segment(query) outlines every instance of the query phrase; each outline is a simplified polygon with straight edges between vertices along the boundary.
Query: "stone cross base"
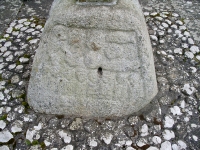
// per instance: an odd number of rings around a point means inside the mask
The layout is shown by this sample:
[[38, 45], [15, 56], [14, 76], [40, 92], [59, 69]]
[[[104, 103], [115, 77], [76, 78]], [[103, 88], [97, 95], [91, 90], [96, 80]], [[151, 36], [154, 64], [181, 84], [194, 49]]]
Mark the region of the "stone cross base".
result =
[[110, 117], [127, 115], [138, 111], [150, 102], [157, 93], [157, 85], [152, 50], [147, 29], [142, 11], [137, 0], [118, 0], [118, 2], [109, 6], [101, 5], [93, 5], [89, 4], [81, 5], [77, 4], [74, 0], [55, 0], [50, 11], [50, 17], [46, 23], [39, 47], [37, 51], [34, 59], [32, 71], [28, 89], [28, 93], [27, 97], [29, 105], [36, 111], [41, 113], [65, 115], [70, 116], [97, 117]]

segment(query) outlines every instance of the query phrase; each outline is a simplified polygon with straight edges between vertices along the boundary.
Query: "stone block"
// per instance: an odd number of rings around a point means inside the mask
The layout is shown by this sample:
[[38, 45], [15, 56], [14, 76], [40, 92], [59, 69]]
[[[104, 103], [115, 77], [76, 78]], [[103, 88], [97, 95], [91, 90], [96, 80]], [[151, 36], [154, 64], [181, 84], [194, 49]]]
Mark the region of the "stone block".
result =
[[34, 59], [28, 90], [27, 99], [30, 106], [37, 112], [51, 114], [63, 114], [68, 116], [99, 117], [111, 117], [127, 115], [138, 111], [149, 103], [157, 93], [157, 85], [154, 64], [152, 49], [144, 17], [140, 6], [138, 0], [111, 0], [105, 3], [100, 1], [94, 2], [87, 1], [63, 0], [55, 0], [52, 6], [49, 19], [46, 23], [42, 37]]

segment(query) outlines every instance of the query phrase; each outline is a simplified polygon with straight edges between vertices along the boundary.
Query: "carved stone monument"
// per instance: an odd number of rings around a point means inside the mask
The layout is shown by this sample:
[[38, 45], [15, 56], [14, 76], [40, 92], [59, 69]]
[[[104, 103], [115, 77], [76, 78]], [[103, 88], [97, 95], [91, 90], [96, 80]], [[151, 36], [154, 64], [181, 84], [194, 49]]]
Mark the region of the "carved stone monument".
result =
[[36, 53], [33, 64], [31, 76], [29, 83], [27, 99], [30, 106], [37, 112], [51, 114], [63, 114], [69, 116], [98, 117], [107, 117], [128, 115], [141, 109], [151, 101], [157, 93], [157, 85], [152, 50], [146, 25], [142, 11], [138, 1], [139, 0], [55, 0], [52, 6], [49, 19], [46, 23], [39, 47]]

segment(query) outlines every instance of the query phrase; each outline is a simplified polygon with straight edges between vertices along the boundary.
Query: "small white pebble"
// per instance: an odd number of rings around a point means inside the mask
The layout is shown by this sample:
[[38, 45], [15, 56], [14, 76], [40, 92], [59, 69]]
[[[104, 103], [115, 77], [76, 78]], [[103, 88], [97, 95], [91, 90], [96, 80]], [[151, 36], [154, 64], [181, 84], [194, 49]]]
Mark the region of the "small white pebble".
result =
[[171, 28], [176, 29], [178, 28], [177, 25], [173, 24], [171, 27]]
[[162, 141], [160, 137], [156, 136], [155, 135], [152, 139], [153, 143], [156, 144], [160, 144]]
[[158, 16], [154, 18], [158, 19], [156, 20], [162, 21], [163, 19], [164, 18]]
[[183, 22], [179, 20], [178, 20], [175, 22], [179, 25], [183, 25]]
[[8, 34], [12, 33], [13, 29], [13, 27], [9, 27], [6, 31], [6, 33], [10, 33]]
[[34, 29], [32, 28], [29, 29], [24, 32], [29, 33], [34, 31]]
[[188, 29], [184, 26], [179, 26], [179, 30], [182, 30], [180, 31], [184, 30]]
[[172, 128], [174, 124], [175, 123], [173, 118], [170, 116], [165, 116], [164, 125], [165, 128]]
[[198, 141], [198, 137], [194, 135], [192, 137], [194, 141]]
[[185, 31], [184, 34], [186, 37], [190, 37], [190, 33], [187, 31]]
[[190, 51], [194, 54], [195, 54], [199, 52], [199, 48], [196, 46], [192, 46], [190, 49]]
[[13, 21], [10, 25], [10, 27], [12, 27], [16, 25], [15, 21], [14, 23]]
[[14, 27], [16, 29], [21, 29], [23, 26], [23, 24], [19, 24]]
[[6, 127], [6, 123], [2, 120], [0, 120], [0, 129], [2, 129], [2, 130]]
[[170, 25], [173, 23], [169, 20], [167, 19], [165, 21]]
[[21, 19], [17, 21], [19, 22], [17, 23], [21, 23], [20, 24], [25, 22], [26, 21], [28, 20], [26, 19]]
[[73, 145], [68, 145], [64, 147], [60, 150], [73, 150], [74, 149]]
[[154, 35], [150, 35], [151, 39], [154, 41], [158, 41], [158, 38]]
[[172, 33], [172, 30], [170, 29], [167, 30], [168, 33]]
[[182, 44], [182, 48], [188, 48], [190, 46], [188, 44], [184, 43]]
[[91, 140], [89, 143], [89, 146], [92, 147], [96, 147], [98, 144], [95, 140]]
[[197, 54], [196, 59], [200, 61], [200, 55], [198, 55]]
[[4, 145], [0, 147], [0, 150], [10, 150], [8, 146]]
[[9, 41], [5, 43], [4, 45], [5, 47], [9, 47], [13, 44]]
[[188, 122], [189, 120], [188, 116], [187, 118], [186, 116], [184, 119], [185, 122]]
[[145, 150], [160, 150], [156, 147], [150, 146], [150, 147]]
[[[23, 27], [19, 30], [22, 31], [24, 31], [28, 29], [28, 27]], [[19, 38], [19, 37], [18, 36], [18, 38]]]
[[194, 67], [190, 67], [192, 73], [196, 73], [197, 69]]
[[170, 139], [175, 138], [175, 135], [173, 131], [169, 130], [164, 130], [162, 134], [164, 139], [167, 140], [172, 140]]
[[151, 13], [147, 12], [142, 13], [145, 15], [143, 16], [149, 16], [149, 14]]
[[161, 146], [160, 150], [172, 150], [171, 147], [171, 143], [168, 141], [166, 141], [162, 143]]
[[170, 26], [166, 23], [162, 23], [162, 25], [164, 28], [168, 28]]
[[177, 54], [182, 54], [182, 49], [180, 48], [176, 48], [175, 50], [174, 48], [174, 53], [176, 54], [179, 53]]
[[154, 12], [149, 15], [154, 16], [158, 15], [158, 13], [156, 12]]
[[7, 47], [1, 47], [0, 50], [1, 52], [5, 52], [7, 49]]
[[37, 25], [36, 28], [37, 29], [41, 29], [44, 28], [40, 25]]
[[176, 13], [172, 13], [173, 18], [174, 17], [178, 17], [179, 15]]
[[192, 45], [194, 44], [194, 42], [192, 38], [188, 38], [188, 43]]
[[189, 51], [185, 52], [185, 56], [188, 58], [193, 59], [194, 58], [194, 54], [191, 52], [187, 52]]
[[23, 24], [26, 26], [30, 25], [30, 22], [24, 22]]
[[163, 44], [165, 41], [163, 39], [158, 42], [161, 44]]
[[182, 115], [182, 114], [179, 107], [177, 106], [173, 106], [175, 107], [170, 108], [171, 113], [174, 115]]

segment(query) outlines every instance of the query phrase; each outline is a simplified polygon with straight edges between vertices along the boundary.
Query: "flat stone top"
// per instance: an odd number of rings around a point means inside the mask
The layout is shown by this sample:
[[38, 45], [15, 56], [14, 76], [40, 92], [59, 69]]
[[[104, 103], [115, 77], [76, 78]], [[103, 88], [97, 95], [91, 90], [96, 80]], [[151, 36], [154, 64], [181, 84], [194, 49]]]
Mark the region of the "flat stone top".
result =
[[76, 4], [83, 5], [113, 5], [117, 4], [117, 1], [119, 0], [76, 0]]

